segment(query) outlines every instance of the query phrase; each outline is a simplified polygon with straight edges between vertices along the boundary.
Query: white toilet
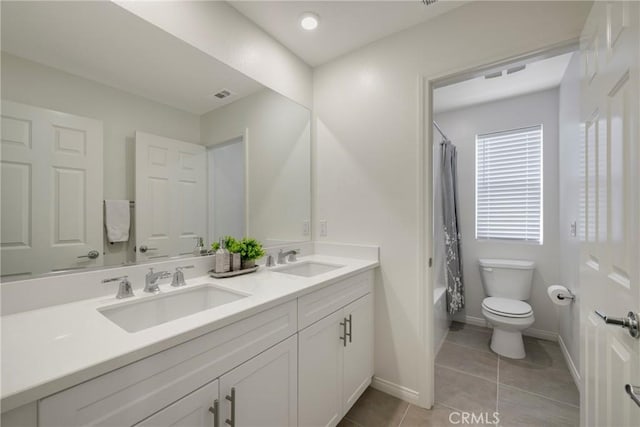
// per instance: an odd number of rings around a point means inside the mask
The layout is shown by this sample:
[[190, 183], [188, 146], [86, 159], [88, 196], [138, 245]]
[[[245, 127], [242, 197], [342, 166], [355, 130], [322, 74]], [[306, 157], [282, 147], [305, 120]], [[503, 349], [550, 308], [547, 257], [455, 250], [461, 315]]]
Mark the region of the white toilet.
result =
[[482, 303], [482, 314], [493, 327], [493, 333], [490, 348], [498, 354], [509, 358], [520, 359], [525, 358], [525, 351], [521, 331], [531, 326], [535, 320], [531, 306], [523, 300], [529, 299], [532, 282], [532, 277], [535, 266], [533, 261], [498, 259], [479, 259], [483, 287], [487, 296]]

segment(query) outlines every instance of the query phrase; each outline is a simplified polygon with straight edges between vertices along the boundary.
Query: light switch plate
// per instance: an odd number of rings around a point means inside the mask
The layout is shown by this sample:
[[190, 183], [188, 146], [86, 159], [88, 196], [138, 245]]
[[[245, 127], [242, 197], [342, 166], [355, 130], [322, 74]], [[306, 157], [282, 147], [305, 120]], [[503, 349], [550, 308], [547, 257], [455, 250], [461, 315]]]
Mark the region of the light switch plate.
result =
[[302, 232], [304, 236], [308, 236], [310, 233], [310, 222], [308, 221], [303, 221], [303, 230]]
[[326, 237], [328, 233], [327, 228], [327, 222], [326, 220], [322, 220], [321, 222], [320, 220], [320, 236]]

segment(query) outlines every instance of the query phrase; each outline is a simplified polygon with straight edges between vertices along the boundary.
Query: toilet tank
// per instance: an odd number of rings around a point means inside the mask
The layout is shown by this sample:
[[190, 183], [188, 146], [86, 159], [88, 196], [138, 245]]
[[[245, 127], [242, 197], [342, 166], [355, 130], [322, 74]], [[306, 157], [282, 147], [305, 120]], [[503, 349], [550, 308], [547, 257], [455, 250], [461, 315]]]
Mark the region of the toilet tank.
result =
[[530, 296], [533, 272], [536, 264], [532, 261], [522, 260], [496, 259], [479, 259], [480, 268], [482, 281], [486, 296], [508, 298], [519, 300], [527, 300]]

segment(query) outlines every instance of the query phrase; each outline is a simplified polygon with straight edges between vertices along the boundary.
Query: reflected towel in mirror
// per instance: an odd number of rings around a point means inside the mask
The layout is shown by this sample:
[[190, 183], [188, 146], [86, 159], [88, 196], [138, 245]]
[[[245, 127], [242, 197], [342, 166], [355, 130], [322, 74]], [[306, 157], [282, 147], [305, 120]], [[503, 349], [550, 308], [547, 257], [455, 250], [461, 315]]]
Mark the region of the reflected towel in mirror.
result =
[[125, 242], [129, 240], [130, 220], [130, 204], [129, 200], [104, 200], [105, 213], [104, 218], [107, 237], [110, 243]]

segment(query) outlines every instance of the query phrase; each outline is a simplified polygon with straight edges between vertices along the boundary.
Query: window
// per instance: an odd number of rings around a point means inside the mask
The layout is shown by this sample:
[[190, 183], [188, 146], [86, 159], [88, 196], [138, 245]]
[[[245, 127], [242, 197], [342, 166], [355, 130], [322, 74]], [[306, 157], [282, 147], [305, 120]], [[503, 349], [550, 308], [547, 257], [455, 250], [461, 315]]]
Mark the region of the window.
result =
[[542, 180], [542, 125], [481, 135], [476, 135], [476, 240], [494, 239], [535, 242], [542, 244], [543, 217]]

